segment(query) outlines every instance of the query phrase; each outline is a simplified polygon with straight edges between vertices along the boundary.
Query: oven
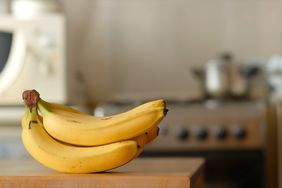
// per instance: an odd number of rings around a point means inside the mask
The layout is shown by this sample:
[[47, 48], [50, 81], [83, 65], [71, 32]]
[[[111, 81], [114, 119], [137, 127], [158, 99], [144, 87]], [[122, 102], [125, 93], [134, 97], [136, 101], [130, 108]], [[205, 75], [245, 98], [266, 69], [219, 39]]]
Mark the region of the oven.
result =
[[[200, 99], [178, 100], [170, 98], [166, 100], [169, 111], [167, 115], [160, 125], [160, 132], [158, 138], [145, 147], [145, 151], [142, 153], [141, 157], [173, 156], [184, 157], [200, 156], [206, 158], [206, 188], [237, 188], [254, 187], [258, 188], [266, 187], [266, 156], [265, 148], [266, 140], [266, 136], [265, 105], [264, 101], [256, 100], [224, 101]], [[106, 115], [111, 115], [125, 111], [130, 109], [153, 98], [144, 98], [132, 99], [120, 100], [114, 99], [98, 106], [94, 112], [97, 116]]]

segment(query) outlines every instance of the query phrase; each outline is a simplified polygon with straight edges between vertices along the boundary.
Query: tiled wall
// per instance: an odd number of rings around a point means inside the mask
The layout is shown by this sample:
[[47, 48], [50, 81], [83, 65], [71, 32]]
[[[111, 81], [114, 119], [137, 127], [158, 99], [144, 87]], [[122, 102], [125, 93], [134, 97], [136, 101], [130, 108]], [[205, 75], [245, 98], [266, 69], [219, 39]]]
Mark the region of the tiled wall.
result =
[[197, 82], [190, 73], [192, 67], [202, 64], [224, 51], [231, 51], [239, 61], [247, 63], [251, 62], [264, 61], [272, 55], [282, 52], [282, 0], [276, 0], [164, 0], [85, 0], [81, 1], [71, 0], [63, 1], [69, 23], [68, 27], [68, 60], [71, 65], [70, 69], [71, 73], [79, 70], [82, 74], [79, 78], [84, 80], [90, 100], [102, 100], [117, 92], [140, 91], [158, 91], [177, 90], [186, 91], [197, 89]]

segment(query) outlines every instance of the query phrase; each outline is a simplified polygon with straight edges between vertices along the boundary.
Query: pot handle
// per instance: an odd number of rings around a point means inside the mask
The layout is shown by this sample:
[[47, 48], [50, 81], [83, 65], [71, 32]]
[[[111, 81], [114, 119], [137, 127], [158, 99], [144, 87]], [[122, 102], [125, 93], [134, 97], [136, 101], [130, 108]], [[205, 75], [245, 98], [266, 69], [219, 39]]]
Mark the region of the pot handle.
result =
[[203, 78], [204, 80], [205, 75], [203, 70], [199, 68], [194, 68], [192, 71], [193, 75], [197, 78], [202, 80]]

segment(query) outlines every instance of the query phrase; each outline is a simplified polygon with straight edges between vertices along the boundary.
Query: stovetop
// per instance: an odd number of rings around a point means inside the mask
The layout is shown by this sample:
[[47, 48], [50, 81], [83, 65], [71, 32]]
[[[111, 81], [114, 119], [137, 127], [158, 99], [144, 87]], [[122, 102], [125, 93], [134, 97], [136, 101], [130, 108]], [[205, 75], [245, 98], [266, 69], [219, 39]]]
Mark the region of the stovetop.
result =
[[151, 92], [148, 92], [144, 93], [123, 93], [117, 94], [113, 96], [105, 103], [103, 105], [105, 104], [115, 106], [136, 106], [145, 103], [149, 101], [160, 99], [164, 99], [168, 105], [181, 105], [179, 106], [188, 105], [195, 105], [193, 104], [201, 105], [205, 105], [214, 104], [221, 105], [241, 103], [252, 103], [260, 100], [250, 97], [247, 96], [238, 98], [231, 97], [225, 98], [210, 98], [198, 92], [157, 92], [153, 93]]
[[[160, 136], [145, 149], [152, 151], [167, 151], [200, 150], [247, 150], [262, 149], [265, 142], [264, 134], [265, 132], [264, 102], [261, 100], [242, 99], [238, 100], [219, 100], [200, 98], [192, 98], [188, 99], [167, 97], [165, 98], [169, 112], [159, 126], [160, 128]], [[136, 98], [129, 100], [109, 100], [109, 102], [99, 105], [95, 110], [94, 114], [98, 116], [112, 115], [127, 111], [138, 105], [158, 98], [143, 99], [139, 98], [138, 101]]]

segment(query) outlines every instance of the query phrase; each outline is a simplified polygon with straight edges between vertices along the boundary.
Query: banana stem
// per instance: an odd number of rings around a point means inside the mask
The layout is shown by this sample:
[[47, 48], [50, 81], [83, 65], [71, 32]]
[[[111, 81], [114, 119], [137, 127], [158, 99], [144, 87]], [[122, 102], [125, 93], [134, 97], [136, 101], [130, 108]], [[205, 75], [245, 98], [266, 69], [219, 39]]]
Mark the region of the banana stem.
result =
[[32, 109], [37, 106], [37, 104], [40, 99], [40, 95], [37, 91], [33, 89], [34, 90], [27, 90], [23, 92], [22, 97], [27, 107], [29, 108], [30, 112], [32, 112]]
[[31, 123], [37, 123], [38, 116], [38, 112], [37, 107], [33, 107], [31, 110], [31, 113], [29, 113], [29, 123], [28, 128], [31, 129]]

